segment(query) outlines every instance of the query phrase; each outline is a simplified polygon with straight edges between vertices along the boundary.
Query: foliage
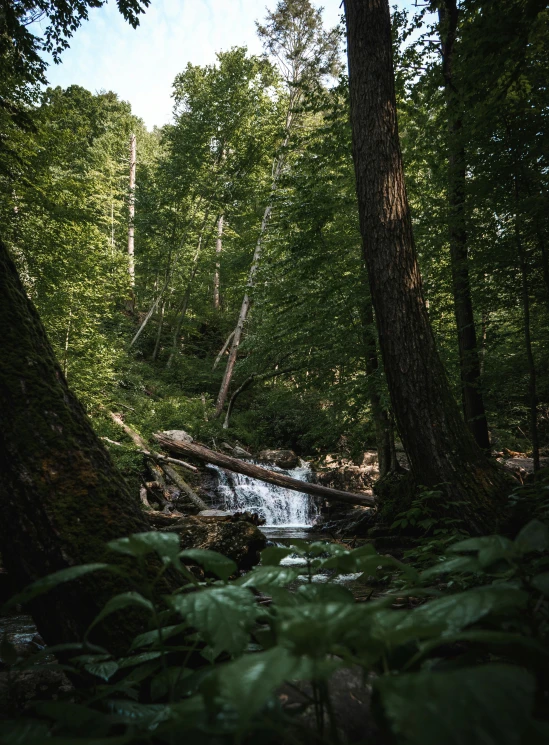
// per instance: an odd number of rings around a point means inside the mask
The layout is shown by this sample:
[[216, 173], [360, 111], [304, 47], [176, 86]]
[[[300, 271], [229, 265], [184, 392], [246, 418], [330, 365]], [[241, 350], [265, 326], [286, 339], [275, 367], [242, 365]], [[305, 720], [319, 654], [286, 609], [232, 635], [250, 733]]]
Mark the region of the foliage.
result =
[[[549, 631], [549, 530], [544, 522], [531, 521], [513, 541], [497, 535], [459, 541], [448, 547], [446, 556], [420, 574], [412, 567], [376, 553], [371, 543], [352, 550], [343, 544], [295, 541], [288, 548], [266, 548], [260, 566], [238, 578], [234, 562], [212, 551], [181, 551], [176, 533], [143, 533], [110, 542], [110, 549], [143, 564], [149, 554], [157, 554], [163, 563], [158, 576], [175, 569], [181, 576], [182, 587], [159, 603], [152, 586], [144, 586], [110, 599], [80, 645], [48, 650], [33, 658], [20, 659], [7, 638], [3, 640], [0, 655], [13, 672], [30, 669], [46, 654], [56, 654], [71, 677], [82, 684], [67, 700], [36, 703], [33, 714], [4, 724], [0, 743], [37, 743], [47, 736], [52, 743], [169, 743], [182, 736], [194, 742], [236, 742], [261, 735], [269, 742], [277, 739], [281, 726], [299, 742], [321, 741], [325, 725], [335, 737], [341, 724], [329, 702], [330, 680], [336, 670], [358, 667], [373, 680], [378, 726], [390, 729], [397, 743], [438, 743], [443, 735], [453, 743], [540, 743], [548, 725], [544, 718], [543, 697], [547, 695], [547, 643]], [[128, 643], [127, 655], [116, 659], [93, 643], [93, 628], [107, 615], [132, 608], [138, 607], [149, 617], [149, 627]], [[332, 581], [353, 571], [366, 579], [383, 566], [402, 576], [398, 596], [411, 598], [407, 610], [392, 592], [357, 604], [348, 589]], [[287, 714], [276, 693], [285, 682], [310, 682], [318, 732], [299, 733], [299, 720]], [[22, 602], [104, 565], [72, 568], [38, 581], [10, 603]], [[302, 566], [283, 562], [291, 554], [302, 559]], [[189, 569], [190, 563], [202, 567], [201, 579]], [[465, 589], [459, 582], [465, 575], [471, 578]], [[273, 599], [268, 605], [257, 601], [267, 595]]]

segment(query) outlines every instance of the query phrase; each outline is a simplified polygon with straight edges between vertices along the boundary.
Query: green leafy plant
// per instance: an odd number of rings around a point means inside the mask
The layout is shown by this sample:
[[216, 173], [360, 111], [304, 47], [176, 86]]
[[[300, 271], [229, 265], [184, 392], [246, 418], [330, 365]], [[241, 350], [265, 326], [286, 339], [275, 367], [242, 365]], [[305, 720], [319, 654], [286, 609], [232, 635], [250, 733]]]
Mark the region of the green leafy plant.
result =
[[[142, 563], [153, 553], [162, 561], [157, 580], [167, 571], [180, 573], [181, 588], [159, 601], [154, 584], [113, 596], [92, 624], [82, 643], [51, 648], [24, 660], [6, 638], [2, 641], [0, 655], [12, 673], [27, 670], [54, 654], [77, 685], [69, 700], [36, 703], [31, 715], [6, 723], [0, 735], [0, 743], [85, 743], [97, 745], [127, 743], [173, 743], [184, 737], [191, 742], [236, 742], [260, 736], [274, 742], [281, 731], [292, 732], [294, 742], [321, 742], [325, 728], [336, 739], [342, 726], [330, 697], [331, 678], [339, 668], [359, 669], [373, 680], [378, 722], [390, 730], [398, 743], [438, 743], [443, 736], [453, 743], [541, 743], [548, 726], [543, 719], [543, 697], [547, 695], [549, 592], [549, 528], [540, 521], [531, 521], [513, 541], [497, 535], [462, 540], [448, 547], [447, 555], [420, 574], [411, 566], [377, 553], [370, 543], [353, 550], [341, 544], [295, 540], [290, 547], [271, 547], [263, 551], [261, 565], [240, 577], [233, 562], [218, 553], [196, 549], [181, 551], [177, 534], [152, 532], [133, 535], [109, 543], [110, 550]], [[94, 630], [108, 614], [135, 610], [144, 615], [144, 630], [129, 643], [124, 657], [116, 657], [94, 643]], [[402, 588], [366, 602], [355, 602], [350, 590], [333, 580], [352, 572], [367, 577], [381, 567], [402, 575]], [[297, 719], [283, 709], [276, 693], [284, 683], [311, 691], [306, 708], [313, 710], [317, 729], [304, 734]], [[107, 568], [104, 564], [70, 568], [35, 583], [10, 602], [25, 602], [85, 573]], [[446, 579], [468, 574], [476, 579], [467, 590], [457, 592]], [[302, 565], [284, 563], [290, 554], [300, 558]], [[202, 567], [202, 580], [191, 570], [193, 564]], [[402, 595], [410, 600], [402, 609]]]

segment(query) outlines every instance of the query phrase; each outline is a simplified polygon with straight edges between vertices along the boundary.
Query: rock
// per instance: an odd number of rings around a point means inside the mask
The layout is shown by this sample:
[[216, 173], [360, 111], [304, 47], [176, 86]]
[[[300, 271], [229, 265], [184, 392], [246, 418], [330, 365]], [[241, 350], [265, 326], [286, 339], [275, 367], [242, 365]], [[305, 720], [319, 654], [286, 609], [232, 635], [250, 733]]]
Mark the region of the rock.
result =
[[[167, 515], [156, 514], [147, 516], [152, 526], [163, 531], [175, 532], [181, 537], [181, 549], [198, 548], [216, 551], [234, 560], [239, 569], [248, 569], [255, 565], [259, 562], [259, 552], [266, 547], [266, 538], [256, 525], [242, 519], [237, 515], [230, 515], [226, 518], [222, 519], [203, 516], [171, 517]], [[222, 512], [209, 510], [205, 512]]]
[[193, 443], [193, 438], [186, 431], [182, 430], [169, 430], [161, 432], [164, 435], [172, 439], [189, 443]]
[[249, 459], [253, 458], [252, 454], [245, 450], [241, 447], [237, 445], [237, 446], [234, 447], [232, 452], [235, 457], [245, 459]]
[[[529, 476], [534, 473], [534, 459], [530, 458], [515, 456], [517, 457], [504, 459], [505, 458], [497, 458], [497, 461], [510, 471], [517, 474], [522, 477]], [[540, 458], [540, 464], [542, 468], [547, 468], [549, 465], [549, 458]]]
[[200, 511], [197, 516], [205, 520], [210, 521], [221, 520], [223, 521], [231, 519], [232, 513], [227, 511], [214, 509]]
[[291, 450], [285, 449], [274, 449], [272, 450], [265, 450], [260, 452], [259, 459], [263, 461], [267, 461], [273, 463], [280, 468], [287, 470], [292, 469], [298, 466], [299, 462], [298, 456]]

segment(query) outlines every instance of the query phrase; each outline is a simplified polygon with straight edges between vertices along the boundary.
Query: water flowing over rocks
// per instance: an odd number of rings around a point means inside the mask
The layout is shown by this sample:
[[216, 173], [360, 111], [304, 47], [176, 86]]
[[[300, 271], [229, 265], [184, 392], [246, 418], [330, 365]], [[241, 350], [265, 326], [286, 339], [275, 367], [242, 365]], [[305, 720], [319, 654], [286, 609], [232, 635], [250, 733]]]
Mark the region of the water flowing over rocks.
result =
[[[314, 498], [306, 494], [294, 491], [237, 473], [233, 473], [209, 464], [208, 469], [216, 473], [218, 481], [216, 492], [226, 510], [233, 511], [248, 511], [258, 514], [265, 522], [266, 527], [310, 527], [318, 514], [318, 509]], [[295, 479], [306, 482], [312, 478], [312, 472], [309, 465], [303, 461], [298, 467], [291, 469], [283, 469], [270, 465], [271, 470], [278, 470]]]

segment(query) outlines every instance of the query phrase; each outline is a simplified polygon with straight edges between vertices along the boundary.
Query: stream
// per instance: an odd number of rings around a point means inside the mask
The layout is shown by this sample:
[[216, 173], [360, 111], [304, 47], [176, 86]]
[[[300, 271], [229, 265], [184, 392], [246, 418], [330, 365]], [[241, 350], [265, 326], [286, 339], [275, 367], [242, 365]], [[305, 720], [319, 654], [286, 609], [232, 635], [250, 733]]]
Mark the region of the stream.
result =
[[[241, 474], [230, 472], [209, 463], [208, 468], [216, 472], [218, 481], [217, 493], [224, 505], [224, 509], [231, 511], [245, 511], [257, 513], [266, 522], [261, 528], [269, 539], [279, 534], [289, 537], [305, 537], [307, 531], [311, 529], [319, 513], [314, 497], [306, 494], [264, 482]], [[269, 463], [268, 468], [304, 482], [311, 481], [313, 473], [306, 461], [301, 461], [299, 466], [293, 469], [285, 470]]]
[[[327, 537], [316, 532], [314, 528], [319, 512], [314, 497], [239, 474], [227, 471], [209, 463], [208, 468], [216, 471], [218, 482], [216, 491], [225, 510], [256, 512], [266, 523], [258, 527], [272, 545], [287, 546], [296, 538], [310, 542], [318, 540], [326, 541]], [[272, 464], [267, 465], [269, 469], [280, 472], [300, 481], [310, 481], [314, 475], [310, 467], [303, 459], [295, 469], [284, 470]], [[334, 576], [333, 581], [338, 584], [345, 584], [351, 589], [362, 573]], [[293, 553], [281, 561], [281, 565], [306, 567], [306, 559]], [[329, 572], [320, 572], [313, 577], [313, 582], [320, 583], [325, 582], [331, 577]], [[296, 583], [292, 583], [294, 587], [309, 580], [305, 574], [299, 576]]]

